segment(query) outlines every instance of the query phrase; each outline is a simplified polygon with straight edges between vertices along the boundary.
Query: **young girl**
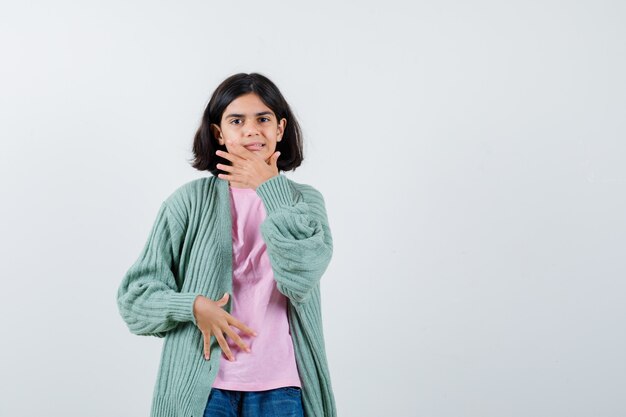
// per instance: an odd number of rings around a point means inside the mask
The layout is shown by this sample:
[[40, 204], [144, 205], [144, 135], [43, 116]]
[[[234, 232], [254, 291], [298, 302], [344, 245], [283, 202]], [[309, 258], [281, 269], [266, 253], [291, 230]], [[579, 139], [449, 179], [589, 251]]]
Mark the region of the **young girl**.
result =
[[139, 257], [124, 276], [117, 294], [119, 312], [133, 334], [165, 337], [152, 404], [151, 417], [285, 416], [336, 417], [336, 410], [324, 346], [319, 282], [331, 259], [333, 244], [322, 195], [312, 186], [295, 182], [280, 173], [296, 169], [303, 160], [301, 131], [292, 111], [275, 84], [262, 75], [240, 73], [229, 77], [218, 86], [208, 104], [193, 143], [193, 168], [211, 172], [212, 176], [196, 179], [180, 186], [162, 202], [148, 239]]

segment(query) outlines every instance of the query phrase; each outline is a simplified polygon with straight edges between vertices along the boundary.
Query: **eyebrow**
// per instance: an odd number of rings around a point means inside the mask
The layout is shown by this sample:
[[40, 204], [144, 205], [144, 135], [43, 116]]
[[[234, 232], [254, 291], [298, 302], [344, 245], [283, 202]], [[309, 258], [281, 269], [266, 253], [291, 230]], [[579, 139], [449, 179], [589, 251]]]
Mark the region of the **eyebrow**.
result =
[[[274, 114], [270, 111], [262, 111], [264, 112], [259, 112], [255, 114], [255, 116], [268, 115], [272, 115]], [[225, 118], [236, 117], [245, 117], [245, 115], [243, 114], [238, 114], [232, 113], [226, 116], [225, 117]]]

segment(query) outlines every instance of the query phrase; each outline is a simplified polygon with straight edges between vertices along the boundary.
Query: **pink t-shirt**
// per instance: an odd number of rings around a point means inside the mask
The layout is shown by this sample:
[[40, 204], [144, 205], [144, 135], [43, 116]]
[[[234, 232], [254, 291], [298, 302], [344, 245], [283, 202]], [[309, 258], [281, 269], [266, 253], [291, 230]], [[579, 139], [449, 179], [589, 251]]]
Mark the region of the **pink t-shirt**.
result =
[[262, 201], [253, 188], [230, 188], [233, 242], [233, 290], [231, 296], [231, 315], [258, 333], [257, 337], [248, 335], [234, 326], [230, 326], [251, 349], [250, 353], [244, 352], [230, 337], [225, 336], [235, 358], [234, 362], [229, 361], [223, 352], [220, 358], [220, 367], [213, 384], [215, 388], [243, 391], [262, 391], [287, 386], [302, 387], [297, 368], [287, 314], [287, 298], [277, 290], [272, 268], [259, 227], [267, 215]]

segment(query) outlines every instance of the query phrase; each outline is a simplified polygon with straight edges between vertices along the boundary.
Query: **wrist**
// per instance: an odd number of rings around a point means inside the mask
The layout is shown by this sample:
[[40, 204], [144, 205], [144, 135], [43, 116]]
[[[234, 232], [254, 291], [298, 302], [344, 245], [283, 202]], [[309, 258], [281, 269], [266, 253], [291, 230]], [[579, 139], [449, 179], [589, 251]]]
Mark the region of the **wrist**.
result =
[[256, 183], [254, 187], [255, 190], [262, 185], [268, 181], [278, 176], [278, 174], [272, 174], [272, 175], [264, 177], [261, 178], [260, 182]]
[[282, 207], [288, 206], [292, 206], [298, 202], [301, 197], [297, 191], [292, 187], [287, 177], [280, 174], [269, 179], [261, 184], [256, 191], [263, 201], [266, 211], [269, 214]]

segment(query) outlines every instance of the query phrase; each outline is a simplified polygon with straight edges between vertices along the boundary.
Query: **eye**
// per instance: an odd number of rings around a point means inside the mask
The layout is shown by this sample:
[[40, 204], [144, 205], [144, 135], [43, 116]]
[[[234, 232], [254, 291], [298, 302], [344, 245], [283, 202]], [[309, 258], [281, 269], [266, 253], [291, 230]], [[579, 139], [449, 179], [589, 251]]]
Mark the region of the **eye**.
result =
[[267, 117], [261, 117], [260, 120], [264, 120], [269, 121], [269, 118]]
[[233, 124], [240, 124], [238, 123], [233, 123], [236, 121], [240, 121], [240, 119], [234, 119], [232, 120], [228, 123]]

